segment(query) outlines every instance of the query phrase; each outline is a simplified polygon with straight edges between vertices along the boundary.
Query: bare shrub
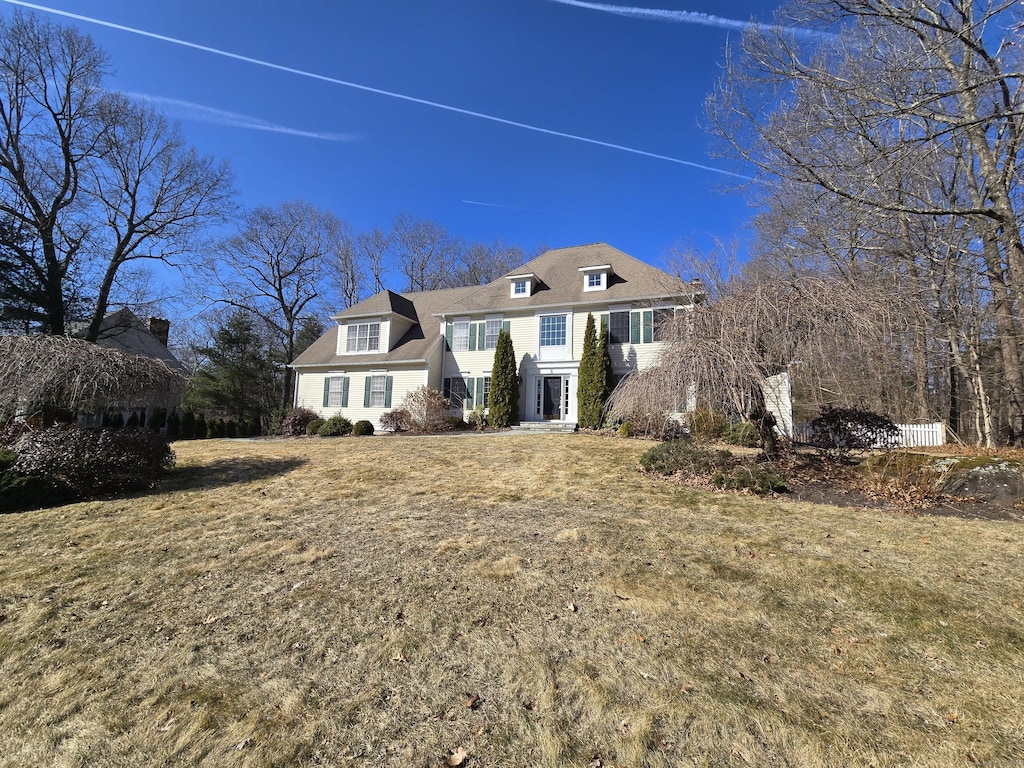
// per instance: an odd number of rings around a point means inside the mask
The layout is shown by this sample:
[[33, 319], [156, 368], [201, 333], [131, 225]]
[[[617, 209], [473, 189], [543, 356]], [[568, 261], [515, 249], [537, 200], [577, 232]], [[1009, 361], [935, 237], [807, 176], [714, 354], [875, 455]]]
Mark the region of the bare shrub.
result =
[[311, 422], [320, 418], [318, 414], [311, 410], [306, 408], [292, 408], [285, 416], [282, 422], [282, 434], [286, 436], [299, 436], [306, 435], [308, 426]]
[[413, 429], [426, 432], [443, 431], [448, 429], [448, 418], [452, 403], [438, 391], [424, 386], [408, 393], [403, 401], [403, 409], [409, 413]]

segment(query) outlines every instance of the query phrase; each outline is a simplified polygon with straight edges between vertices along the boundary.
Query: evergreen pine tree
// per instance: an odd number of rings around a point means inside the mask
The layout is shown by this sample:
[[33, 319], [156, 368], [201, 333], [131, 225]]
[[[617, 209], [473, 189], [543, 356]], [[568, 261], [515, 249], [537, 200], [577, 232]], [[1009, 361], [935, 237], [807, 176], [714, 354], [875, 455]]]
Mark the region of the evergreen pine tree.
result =
[[492, 371], [489, 405], [489, 423], [496, 428], [507, 428], [518, 421], [519, 403], [519, 380], [514, 350], [510, 334], [502, 328], [498, 337]]
[[196, 415], [194, 423], [194, 437], [197, 439], [206, 439], [208, 436], [208, 428], [204, 413], [200, 413]]
[[593, 315], [588, 313], [584, 334], [583, 349], [578, 372], [577, 402], [579, 427], [587, 429], [595, 429], [600, 426], [601, 412], [605, 387], [604, 374], [598, 352], [598, 344]]

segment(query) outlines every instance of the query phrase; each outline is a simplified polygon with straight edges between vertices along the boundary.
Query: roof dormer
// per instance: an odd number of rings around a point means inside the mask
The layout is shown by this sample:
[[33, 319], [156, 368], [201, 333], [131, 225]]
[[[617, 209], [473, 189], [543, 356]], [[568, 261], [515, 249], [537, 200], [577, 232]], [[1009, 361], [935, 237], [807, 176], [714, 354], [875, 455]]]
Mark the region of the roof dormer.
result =
[[525, 298], [532, 295], [537, 281], [536, 275], [532, 273], [523, 273], [525, 274], [509, 275], [505, 277], [510, 283], [510, 294], [511, 298]]
[[602, 291], [608, 289], [609, 278], [612, 273], [611, 265], [606, 264], [579, 268], [579, 272], [583, 273], [583, 289], [585, 292], [596, 291]]

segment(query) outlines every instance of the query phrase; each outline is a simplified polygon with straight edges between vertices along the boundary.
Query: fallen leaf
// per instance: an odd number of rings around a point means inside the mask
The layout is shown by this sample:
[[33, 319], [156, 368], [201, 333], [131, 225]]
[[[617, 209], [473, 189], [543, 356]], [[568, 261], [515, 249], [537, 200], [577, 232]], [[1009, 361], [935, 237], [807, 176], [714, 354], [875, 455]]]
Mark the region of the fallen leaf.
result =
[[467, 698], [464, 703], [464, 707], [475, 710], [480, 706], [481, 699], [479, 695], [475, 694], [471, 694], [467, 693]]
[[576, 604], [571, 601], [567, 603], [567, 607], [569, 611], [574, 613], [578, 611]]
[[602, 768], [603, 763], [599, 757], [594, 757], [588, 765], [588, 768]]
[[623, 719], [617, 726], [617, 728], [620, 732], [624, 734], [628, 733], [630, 728], [629, 724], [627, 720]]
[[462, 766], [468, 756], [468, 752], [461, 746], [453, 752], [448, 758], [447, 763], [448, 766]]

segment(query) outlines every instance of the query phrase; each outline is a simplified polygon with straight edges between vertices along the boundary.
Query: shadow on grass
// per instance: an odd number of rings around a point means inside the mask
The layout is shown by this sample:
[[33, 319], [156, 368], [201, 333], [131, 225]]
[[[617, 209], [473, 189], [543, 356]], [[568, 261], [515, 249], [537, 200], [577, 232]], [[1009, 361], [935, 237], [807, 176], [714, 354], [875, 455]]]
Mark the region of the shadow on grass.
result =
[[304, 465], [307, 461], [298, 459], [224, 459], [195, 466], [175, 467], [151, 489], [118, 492], [79, 496], [64, 488], [56, 487], [36, 478], [5, 476], [0, 479], [0, 515], [35, 511], [77, 502], [97, 499], [140, 498], [160, 495], [166, 492], [209, 489], [232, 484], [250, 482], [284, 474]]
[[307, 462], [302, 459], [275, 459], [253, 458], [241, 459], [234, 458], [218, 460], [197, 465], [176, 466], [152, 492], [157, 493], [188, 490], [206, 489], [259, 480], [281, 475], [299, 468]]

